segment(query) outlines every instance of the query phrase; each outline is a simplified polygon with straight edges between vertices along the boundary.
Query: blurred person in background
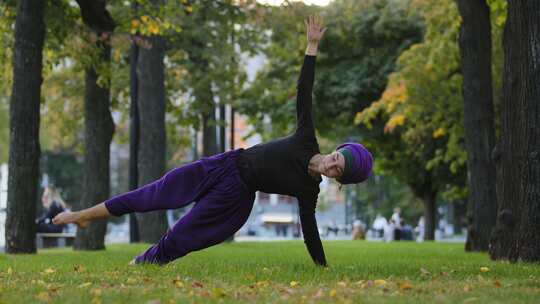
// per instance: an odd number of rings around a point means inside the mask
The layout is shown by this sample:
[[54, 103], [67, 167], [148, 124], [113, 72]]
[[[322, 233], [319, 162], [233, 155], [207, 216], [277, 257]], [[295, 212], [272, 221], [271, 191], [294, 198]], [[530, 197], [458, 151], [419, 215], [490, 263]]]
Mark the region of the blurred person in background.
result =
[[37, 233], [61, 233], [66, 225], [56, 225], [52, 223], [52, 219], [57, 215], [67, 210], [68, 208], [66, 204], [62, 198], [59, 192], [54, 185], [50, 184], [45, 187], [42, 197], [42, 204], [44, 208], [44, 214], [36, 220], [37, 228]]

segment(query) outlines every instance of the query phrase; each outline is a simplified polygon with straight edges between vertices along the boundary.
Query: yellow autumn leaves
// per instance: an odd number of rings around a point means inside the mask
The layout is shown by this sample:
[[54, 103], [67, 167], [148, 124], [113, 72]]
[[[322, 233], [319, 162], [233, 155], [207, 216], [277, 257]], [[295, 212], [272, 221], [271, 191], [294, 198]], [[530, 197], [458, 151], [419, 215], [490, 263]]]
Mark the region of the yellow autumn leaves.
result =
[[[130, 34], [139, 34], [147, 36], [164, 34], [162, 33], [169, 30], [177, 32], [181, 31], [180, 27], [166, 20], [165, 21], [153, 16], [144, 15], [136, 19], [131, 20], [130, 29]], [[193, 8], [188, 0], [180, 0], [180, 5], [183, 10], [186, 14], [190, 14], [193, 12]]]
[[[173, 31], [177, 33], [181, 32], [181, 27], [172, 23], [168, 21], [164, 21], [159, 18], [144, 15], [139, 18], [131, 20], [130, 29], [130, 34], [140, 34], [146, 36], [159, 35], [163, 34], [168, 31]], [[191, 5], [186, 11], [192, 11]]]
[[167, 29], [171, 28], [171, 24], [168, 22], [161, 22], [159, 19], [150, 17], [145, 15], [140, 17], [140, 19], [133, 19], [131, 22], [131, 27], [130, 32], [133, 34], [139, 33], [143, 35], [147, 35], [147, 36], [160, 34], [164, 30], [162, 29]]

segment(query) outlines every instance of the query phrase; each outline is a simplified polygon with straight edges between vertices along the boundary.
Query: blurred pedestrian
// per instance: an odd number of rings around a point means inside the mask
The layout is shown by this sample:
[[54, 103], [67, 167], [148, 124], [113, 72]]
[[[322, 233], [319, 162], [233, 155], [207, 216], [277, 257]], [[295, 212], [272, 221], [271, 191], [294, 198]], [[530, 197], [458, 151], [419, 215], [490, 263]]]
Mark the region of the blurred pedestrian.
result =
[[364, 240], [365, 238], [365, 229], [363, 223], [358, 219], [357, 219], [353, 222], [352, 239], [355, 240]]
[[377, 214], [372, 226], [374, 231], [375, 231], [375, 237], [381, 239], [384, 237], [384, 232], [388, 223], [386, 219], [381, 214]]
[[59, 192], [54, 185], [50, 184], [44, 188], [44, 190], [41, 201], [44, 208], [44, 213], [36, 220], [37, 228], [37, 232], [42, 233], [61, 233], [66, 225], [56, 225], [52, 223], [52, 219], [57, 215], [67, 210], [67, 206], [61, 196]]

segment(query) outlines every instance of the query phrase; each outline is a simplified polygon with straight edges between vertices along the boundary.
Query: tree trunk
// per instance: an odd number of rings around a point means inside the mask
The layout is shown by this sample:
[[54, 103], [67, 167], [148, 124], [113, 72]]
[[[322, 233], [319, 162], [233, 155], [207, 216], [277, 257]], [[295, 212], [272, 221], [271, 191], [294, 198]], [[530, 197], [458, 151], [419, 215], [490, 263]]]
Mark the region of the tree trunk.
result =
[[221, 152], [225, 152], [226, 150], [226, 128], [227, 120], [225, 114], [226, 114], [226, 110], [225, 106], [222, 101], [219, 106], [220, 120], [219, 130], [220, 138], [220, 144], [219, 151]]
[[491, 56], [491, 36], [490, 9], [484, 0], [456, 0], [462, 20], [459, 42], [463, 77], [464, 120], [465, 138], [467, 153], [469, 195], [468, 204], [470, 222], [466, 249], [473, 251], [487, 251], [489, 246], [489, 239], [496, 220], [496, 200], [495, 165], [491, 158], [491, 153], [495, 144], [494, 109], [492, 91]]
[[464, 225], [467, 212], [467, 203], [464, 201], [457, 201], [453, 203], [454, 205], [454, 220], [453, 218], [454, 232], [456, 234], [462, 234], [463, 232]]
[[424, 207], [425, 233], [424, 240], [435, 240], [436, 218], [436, 192], [431, 193], [427, 193], [421, 196]]
[[[152, 45], [150, 49], [140, 48], [139, 52], [137, 73], [138, 81], [138, 101], [140, 117], [140, 142], [138, 158], [139, 180], [139, 185], [145, 185], [161, 177], [165, 171], [166, 134], [165, 129], [165, 95], [164, 72], [164, 40], [160, 37], [145, 37]], [[168, 227], [165, 211], [156, 211], [137, 215], [141, 242], [156, 243]]]
[[[130, 190], [138, 189], [138, 156], [140, 132], [140, 121], [138, 107], [138, 89], [137, 66], [139, 49], [135, 42], [132, 42], [130, 53], [130, 131], [129, 176], [129, 186]], [[129, 216], [130, 238], [131, 243], [140, 241], [137, 219], [135, 214], [131, 213]]]
[[497, 224], [491, 243], [490, 254], [493, 259], [506, 259], [512, 261], [540, 261], [540, 2], [536, 0], [508, 0], [508, 15], [504, 35], [504, 46], [505, 56], [503, 86], [503, 114], [501, 140], [494, 155], [500, 161], [497, 178], [498, 206]]
[[[110, 110], [110, 80], [107, 81], [106, 87], [100, 87], [97, 82], [99, 76], [93, 66], [86, 69], [85, 84], [84, 109], [85, 122], [84, 183], [84, 190], [81, 204], [81, 208], [89, 208], [106, 200], [110, 194], [110, 145], [114, 132], [114, 125]], [[97, 250], [104, 249], [104, 241], [108, 222], [104, 219], [92, 222], [87, 229], [78, 229], [74, 245], [74, 250]], [[110, 39], [98, 40], [97, 45], [100, 52], [100, 60], [110, 66], [111, 56]]]
[[[199, 102], [207, 103], [206, 110], [202, 113], [203, 133], [203, 156], [208, 157], [219, 153], [219, 149], [217, 139], [216, 123], [215, 106], [213, 103], [213, 99], [212, 100], [200, 100], [199, 98]], [[212, 99], [214, 94], [209, 93], [212, 95]]]
[[7, 211], [6, 226], [6, 253], [36, 253], [35, 236], [36, 228], [35, 224], [40, 152], [39, 139], [39, 127], [40, 119], [39, 115], [42, 77], [42, 53], [45, 33], [44, 14], [44, 1], [18, 0], [17, 15], [15, 25], [15, 44], [13, 58], [13, 81], [12, 94], [10, 102], [10, 138]]

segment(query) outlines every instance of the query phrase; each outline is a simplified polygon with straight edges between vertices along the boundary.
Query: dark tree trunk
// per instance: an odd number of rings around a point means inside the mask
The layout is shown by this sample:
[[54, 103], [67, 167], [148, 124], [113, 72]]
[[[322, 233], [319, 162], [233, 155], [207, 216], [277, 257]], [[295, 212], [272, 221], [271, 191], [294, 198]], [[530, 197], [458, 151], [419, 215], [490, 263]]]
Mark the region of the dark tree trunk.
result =
[[42, 78], [42, 53], [45, 33], [44, 14], [44, 1], [18, 0], [17, 15], [15, 25], [15, 44], [13, 58], [13, 81], [12, 94], [10, 102], [10, 137], [7, 210], [6, 226], [6, 253], [36, 253], [35, 236], [35, 224], [40, 152], [39, 139], [39, 127], [40, 119], [39, 115]]
[[506, 259], [512, 261], [540, 261], [540, 2], [536, 0], [508, 0], [508, 15], [504, 35], [504, 47], [505, 55], [503, 89], [503, 112], [501, 141], [494, 153], [495, 158], [500, 162], [497, 175], [498, 209], [497, 224], [491, 243], [490, 254], [493, 259]]
[[230, 124], [230, 149], [233, 150], [235, 149], [235, 111], [233, 107], [231, 107]]
[[[129, 186], [130, 190], [138, 189], [138, 170], [137, 166], [138, 162], [138, 152], [140, 132], [140, 123], [138, 107], [138, 90], [137, 67], [139, 49], [135, 42], [132, 42], [130, 53], [130, 131], [130, 147], [129, 170]], [[129, 216], [130, 238], [131, 243], [140, 241], [137, 219], [135, 214], [132, 212]]]
[[435, 240], [436, 218], [436, 192], [431, 193], [427, 193], [421, 196], [424, 207], [425, 232], [424, 240]]
[[[161, 177], [165, 171], [166, 134], [165, 129], [165, 95], [164, 72], [164, 42], [162, 37], [145, 37], [151, 44], [149, 49], [139, 48], [137, 75], [138, 79], [138, 101], [140, 117], [140, 142], [138, 158], [139, 162], [139, 185], [145, 185]], [[156, 243], [168, 227], [165, 211], [155, 211], [150, 213], [138, 214], [139, 228], [141, 242]]]
[[[105, 87], [100, 87], [97, 82], [99, 76], [93, 67], [86, 68], [85, 85], [84, 108], [85, 125], [84, 180], [84, 188], [81, 205], [82, 208], [89, 208], [106, 200], [110, 194], [110, 145], [114, 132], [114, 125], [110, 110], [110, 80]], [[78, 229], [74, 245], [74, 250], [97, 250], [104, 249], [104, 242], [107, 224], [107, 220], [99, 220], [91, 223], [87, 229]], [[100, 60], [110, 66], [111, 56], [110, 40], [98, 40], [97, 45], [100, 52]]]
[[466, 222], [467, 206], [467, 202], [463, 201], [457, 201], [455, 202], [454, 203], [454, 219], [453, 217], [454, 232], [457, 234], [462, 234], [463, 232], [464, 225]]
[[202, 118], [203, 130], [202, 134], [203, 138], [203, 156], [208, 157], [219, 153], [219, 149], [217, 139], [216, 122], [215, 107], [213, 100], [200, 100], [200, 102], [207, 103], [205, 112], [201, 114]]
[[226, 112], [225, 106], [222, 101], [220, 105], [219, 104], [220, 122], [219, 128], [220, 134], [220, 147], [219, 151], [221, 152], [225, 152], [226, 148], [226, 126], [227, 122], [225, 114]]
[[110, 14], [106, 9], [106, 0], [76, 0], [81, 10], [81, 15], [84, 23], [94, 31], [97, 32], [112, 32], [116, 26]]
[[[214, 101], [214, 95], [212, 89], [212, 84], [207, 75], [210, 69], [208, 61], [195, 51], [195, 52], [189, 54], [195, 70], [193, 74], [198, 77], [196, 86], [194, 89], [194, 96], [199, 104], [200, 114], [202, 125], [202, 141], [203, 147], [202, 156], [205, 157], [211, 156], [219, 153], [220, 147], [218, 142], [216, 120], [216, 105]], [[192, 40], [191, 44], [202, 50], [206, 45], [198, 40]]]
[[465, 138], [468, 160], [468, 183], [469, 189], [468, 208], [469, 217], [467, 250], [476, 251], [488, 251], [490, 236], [496, 220], [496, 200], [495, 165], [491, 158], [491, 153], [495, 144], [494, 111], [492, 91], [491, 56], [491, 35], [490, 10], [485, 0], [456, 0], [462, 20], [459, 42], [463, 77], [464, 119]]

